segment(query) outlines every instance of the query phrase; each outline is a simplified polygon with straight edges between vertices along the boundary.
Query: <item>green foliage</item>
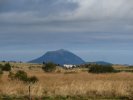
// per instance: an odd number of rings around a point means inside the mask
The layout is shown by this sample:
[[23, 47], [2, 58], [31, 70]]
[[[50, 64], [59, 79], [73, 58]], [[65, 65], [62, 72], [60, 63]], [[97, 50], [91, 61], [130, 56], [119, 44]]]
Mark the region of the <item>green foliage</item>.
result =
[[27, 73], [21, 70], [17, 71], [15, 74], [12, 72], [10, 72], [8, 76], [11, 80], [15, 80], [13, 79], [18, 80], [28, 83], [36, 83], [38, 80], [38, 78], [34, 76], [28, 77]]
[[83, 68], [88, 68], [92, 65], [90, 64], [81, 64], [83, 65], [79, 65], [78, 67]]
[[95, 73], [106, 73], [115, 72], [114, 68], [110, 65], [104, 65], [92, 64], [94, 65], [90, 65], [92, 66], [90, 67], [88, 72]]
[[128, 66], [128, 68], [133, 68], [133, 66]]
[[38, 78], [36, 76], [32, 76], [28, 78], [28, 82], [30, 83], [34, 83], [38, 82]]
[[20, 71], [16, 71], [18, 72], [14, 75], [15, 79], [21, 80], [26, 82], [27, 80], [27, 73], [21, 70], [18, 70]]
[[2, 68], [3, 70], [3, 65], [1, 63], [0, 65], [0, 75], [3, 74], [3, 73]]
[[3, 66], [2, 70], [5, 71], [11, 71], [11, 65], [8, 63], [7, 63]]
[[0, 63], [0, 69], [4, 68], [3, 67], [2, 63], [1, 65]]
[[1, 77], [3, 73], [3, 72], [0, 68], [0, 79]]
[[0, 63], [0, 79], [3, 73], [2, 69], [2, 65]]
[[42, 69], [46, 72], [54, 72], [56, 69], [56, 64], [55, 64], [51, 62], [47, 63], [44, 65], [44, 63]]
[[8, 76], [12, 81], [14, 78], [15, 74], [14, 73], [10, 71], [8, 75]]
[[0, 69], [0, 75], [4, 74], [3, 73], [2, 69], [1, 71]]

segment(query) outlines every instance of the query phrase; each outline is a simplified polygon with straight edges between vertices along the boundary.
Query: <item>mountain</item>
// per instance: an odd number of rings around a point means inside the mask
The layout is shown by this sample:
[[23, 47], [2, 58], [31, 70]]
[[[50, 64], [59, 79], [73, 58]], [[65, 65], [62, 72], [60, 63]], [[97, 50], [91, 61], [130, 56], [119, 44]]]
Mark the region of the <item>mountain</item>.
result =
[[81, 58], [69, 51], [62, 49], [54, 51], [49, 51], [42, 56], [38, 58], [31, 61], [29, 62], [32, 63], [41, 63], [46, 62], [44, 63], [49, 62], [53, 62], [53, 63], [62, 65], [65, 64], [76, 64], [74, 65], [83, 64], [85, 63], [85, 61], [81, 59]]
[[93, 64], [106, 65], [111, 65], [113, 64], [108, 62], [102, 61], [97, 61], [95, 62], [88, 62], [88, 64]]

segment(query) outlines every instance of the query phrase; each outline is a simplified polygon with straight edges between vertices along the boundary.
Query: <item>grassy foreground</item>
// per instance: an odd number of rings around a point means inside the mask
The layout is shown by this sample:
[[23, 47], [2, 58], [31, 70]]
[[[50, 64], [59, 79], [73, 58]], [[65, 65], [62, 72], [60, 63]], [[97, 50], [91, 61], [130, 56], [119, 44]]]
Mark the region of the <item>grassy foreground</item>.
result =
[[[61, 69], [54, 73], [46, 73], [41, 70], [40, 65], [16, 64], [18, 65], [14, 65], [13, 69], [11, 70], [15, 71], [19, 70], [23, 70], [27, 72], [29, 76], [35, 75], [39, 80], [40, 81], [36, 83], [31, 85], [31, 98], [33, 98], [33, 100], [89, 100], [93, 99], [96, 100], [102, 99], [121, 100], [132, 100], [133, 98], [133, 73], [127, 72], [114, 73], [106, 74], [92, 74], [87, 72], [80, 69], [69, 70], [65, 70]], [[0, 80], [0, 100], [28, 100], [28, 94], [29, 94], [28, 90], [29, 84], [24, 83], [20, 81], [13, 80], [9, 80], [8, 76], [8, 72], [4, 72], [4, 73]]]

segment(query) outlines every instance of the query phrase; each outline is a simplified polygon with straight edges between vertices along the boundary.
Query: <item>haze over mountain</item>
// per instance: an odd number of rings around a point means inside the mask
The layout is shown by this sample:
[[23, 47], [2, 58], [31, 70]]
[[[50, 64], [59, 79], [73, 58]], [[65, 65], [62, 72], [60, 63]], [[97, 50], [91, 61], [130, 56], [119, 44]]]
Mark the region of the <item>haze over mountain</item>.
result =
[[53, 62], [53, 63], [62, 65], [65, 64], [76, 64], [76, 65], [80, 64], [84, 64], [85, 62], [85, 61], [81, 59], [81, 58], [69, 51], [62, 49], [54, 51], [49, 51], [42, 56], [38, 58], [31, 61], [29, 62], [32, 63], [38, 63], [49, 62]]
[[0, 0], [0, 61], [4, 60], [23, 61], [23, 62], [28, 61], [37, 56], [43, 54], [44, 50], [48, 51], [49, 50], [55, 50], [59, 48], [69, 49], [71, 51], [77, 54], [85, 60], [90, 62], [97, 61], [107, 61], [116, 64], [128, 64], [133, 65], [133, 32], [133, 0], [73, 0]]
[[108, 62], [102, 61], [96, 61], [94, 62], [87, 62], [87, 64], [93, 64], [106, 65], [111, 65], [113, 64]]

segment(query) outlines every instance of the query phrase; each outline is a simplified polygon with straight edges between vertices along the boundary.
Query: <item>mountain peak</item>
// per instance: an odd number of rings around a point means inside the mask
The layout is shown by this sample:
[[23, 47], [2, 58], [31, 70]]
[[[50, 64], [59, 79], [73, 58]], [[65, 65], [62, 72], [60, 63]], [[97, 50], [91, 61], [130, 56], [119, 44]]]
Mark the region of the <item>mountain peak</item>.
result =
[[85, 63], [85, 61], [84, 61], [79, 57], [71, 52], [63, 49], [58, 49], [60, 50], [53, 51], [49, 51], [42, 56], [34, 60], [30, 61], [32, 63], [38, 63], [49, 62], [53, 62], [53, 63], [62, 65], [65, 64], [75, 64], [76, 65]]
[[70, 52], [64, 49], [60, 49], [53, 51], [49, 51], [44, 54], [51, 53], [57, 53], [66, 52]]
[[59, 51], [68, 51], [64, 49], [58, 49], [60, 50], [56, 50]]
[[60, 49], [56, 50], [56, 52], [71, 52], [69, 50], [63, 49]]
[[58, 49], [60, 50], [56, 50], [56, 52], [64, 52], [68, 50], [63, 49]]

